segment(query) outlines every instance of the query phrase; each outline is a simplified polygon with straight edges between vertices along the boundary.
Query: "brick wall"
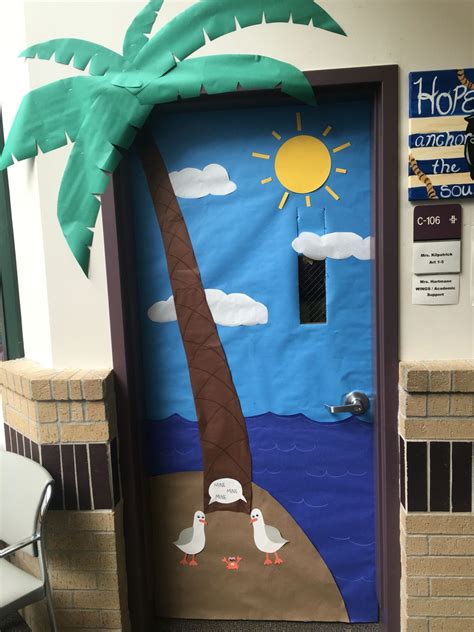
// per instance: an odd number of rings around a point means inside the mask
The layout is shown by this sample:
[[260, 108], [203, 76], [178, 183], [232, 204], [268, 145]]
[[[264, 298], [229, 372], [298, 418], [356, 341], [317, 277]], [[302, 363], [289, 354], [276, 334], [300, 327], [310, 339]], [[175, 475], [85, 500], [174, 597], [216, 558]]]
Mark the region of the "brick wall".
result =
[[401, 517], [402, 583], [401, 588], [402, 632], [474, 632], [474, 525], [472, 484], [473, 476], [472, 458], [474, 435], [474, 363], [468, 361], [448, 362], [401, 363], [400, 368], [400, 414], [399, 419], [401, 470]]
[[[7, 448], [43, 463], [55, 478], [56, 489], [46, 527], [46, 549], [60, 631], [129, 630], [113, 384], [111, 371], [62, 371], [46, 370], [31, 362], [18, 360], [0, 364]], [[474, 438], [474, 363], [466, 362], [401, 363], [400, 368], [400, 413], [402, 582], [401, 587], [402, 632], [474, 632], [474, 529], [472, 473], [472, 454]], [[49, 630], [42, 603], [26, 608], [25, 615], [34, 632]], [[16, 564], [37, 571], [31, 557], [17, 554]]]
[[[58, 624], [61, 631], [98, 630], [129, 630], [124, 554], [113, 378], [110, 371], [67, 370], [63, 371], [46, 370], [34, 363], [23, 360], [0, 363], [0, 377], [7, 449], [33, 459], [45, 466], [56, 481], [46, 525], [46, 552]], [[40, 603], [25, 609], [24, 615], [34, 632], [49, 631], [45, 605]], [[15, 564], [38, 574], [37, 560], [22, 553], [15, 556]]]

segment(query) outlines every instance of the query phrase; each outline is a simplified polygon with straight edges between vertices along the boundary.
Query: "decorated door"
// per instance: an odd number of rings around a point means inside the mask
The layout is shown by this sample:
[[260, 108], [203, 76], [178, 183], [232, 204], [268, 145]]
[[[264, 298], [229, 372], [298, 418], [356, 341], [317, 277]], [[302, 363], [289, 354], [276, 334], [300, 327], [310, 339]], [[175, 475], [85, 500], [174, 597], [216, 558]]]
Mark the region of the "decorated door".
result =
[[377, 621], [374, 517], [372, 320], [371, 153], [372, 110], [370, 101], [362, 99], [309, 106], [293, 105], [215, 110], [162, 112], [152, 117], [146, 139], [138, 147], [132, 163], [132, 193], [138, 278], [141, 348], [147, 432], [147, 466], [150, 479], [157, 614], [164, 617], [207, 619], [295, 620], [356, 622]]

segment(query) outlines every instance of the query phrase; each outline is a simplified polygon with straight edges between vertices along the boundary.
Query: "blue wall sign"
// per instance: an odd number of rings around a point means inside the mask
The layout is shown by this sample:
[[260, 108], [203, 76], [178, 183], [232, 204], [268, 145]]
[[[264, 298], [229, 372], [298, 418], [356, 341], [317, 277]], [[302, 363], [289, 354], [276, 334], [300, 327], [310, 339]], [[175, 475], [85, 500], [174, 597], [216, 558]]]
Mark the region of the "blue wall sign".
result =
[[474, 197], [474, 68], [461, 70], [448, 70], [415, 72], [409, 73], [409, 200], [444, 199]]

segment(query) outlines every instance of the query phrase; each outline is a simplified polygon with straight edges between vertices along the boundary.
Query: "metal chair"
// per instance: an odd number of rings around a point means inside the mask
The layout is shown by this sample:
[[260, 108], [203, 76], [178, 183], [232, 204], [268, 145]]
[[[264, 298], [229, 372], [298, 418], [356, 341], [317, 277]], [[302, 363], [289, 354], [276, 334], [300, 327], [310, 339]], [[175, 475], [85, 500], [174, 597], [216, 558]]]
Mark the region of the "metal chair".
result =
[[[50, 474], [38, 463], [16, 454], [0, 451], [0, 540], [9, 545], [0, 550], [0, 619], [32, 603], [46, 598], [52, 632], [58, 631], [52, 605], [51, 592], [43, 546], [43, 528], [45, 515], [52, 495], [54, 482]], [[23, 550], [28, 554], [39, 558], [41, 578], [37, 578], [10, 563], [6, 558], [19, 550]]]

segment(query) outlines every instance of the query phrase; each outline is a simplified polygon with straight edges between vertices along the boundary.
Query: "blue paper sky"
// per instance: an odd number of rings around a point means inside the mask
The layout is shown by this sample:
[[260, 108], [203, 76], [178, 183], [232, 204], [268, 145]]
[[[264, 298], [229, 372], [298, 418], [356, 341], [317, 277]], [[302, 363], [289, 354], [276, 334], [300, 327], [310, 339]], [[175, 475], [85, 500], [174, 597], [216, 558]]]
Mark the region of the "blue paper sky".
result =
[[[299, 232], [308, 231], [321, 234], [338, 231], [352, 231], [366, 238], [370, 234], [371, 186], [370, 177], [371, 157], [370, 144], [371, 114], [369, 101], [356, 101], [348, 103], [324, 104], [314, 108], [302, 106], [159, 114], [153, 121], [154, 134], [169, 171], [217, 163], [225, 167], [238, 189], [229, 195], [179, 200], [195, 249], [205, 287], [246, 294], [267, 306], [270, 320], [263, 326], [218, 327], [246, 417], [271, 412], [281, 415], [303, 414], [312, 419], [331, 422], [345, 417], [330, 415], [323, 405], [340, 403], [345, 392], [361, 389], [372, 396], [371, 287], [372, 262], [355, 259], [327, 260], [327, 324], [299, 324], [298, 257], [290, 244]], [[147, 310], [155, 302], [169, 298], [171, 292], [158, 224], [139, 161], [134, 157], [130, 160], [137, 255], [140, 318], [147, 418], [158, 420], [176, 413], [192, 421], [196, 418], [184, 353], [176, 322], [156, 323], [147, 318]], [[341, 198], [335, 201], [323, 188], [311, 194], [312, 207], [306, 208], [304, 195], [291, 194], [283, 210], [277, 208], [284, 189], [274, 174], [273, 159], [281, 143], [298, 133], [295, 127], [295, 112], [301, 112], [304, 133], [323, 139], [322, 132], [329, 124], [333, 128], [324, 140], [330, 149], [349, 141], [352, 146], [332, 155], [332, 171], [327, 183]], [[271, 161], [252, 158], [252, 150], [272, 155]], [[273, 182], [264, 186], [259, 181], [272, 175]], [[334, 172], [336, 167], [348, 169], [345, 175]], [[276, 129], [282, 137], [280, 142], [271, 135]]]

